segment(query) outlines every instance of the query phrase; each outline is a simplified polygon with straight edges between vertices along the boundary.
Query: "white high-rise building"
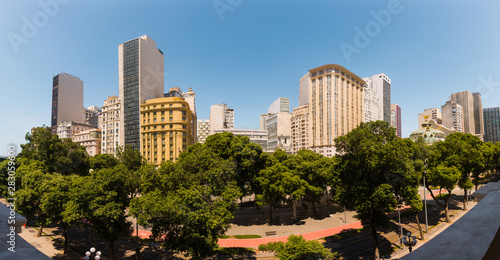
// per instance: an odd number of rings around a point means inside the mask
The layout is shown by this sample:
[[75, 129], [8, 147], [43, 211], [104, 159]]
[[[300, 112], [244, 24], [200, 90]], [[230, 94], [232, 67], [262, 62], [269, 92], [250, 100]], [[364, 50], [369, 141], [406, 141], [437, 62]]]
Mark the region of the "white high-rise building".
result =
[[441, 107], [442, 113], [442, 123], [446, 128], [457, 130], [455, 131], [464, 133], [464, 118], [463, 107], [459, 104], [453, 101], [448, 101]]
[[119, 96], [122, 103], [120, 117], [121, 115], [121, 128], [120, 143], [124, 145], [129, 145], [136, 149], [140, 149], [142, 140], [140, 137], [140, 105], [149, 99], [162, 98], [164, 93], [164, 56], [161, 50], [157, 48], [155, 41], [148, 36], [144, 35], [119, 45], [118, 51], [119, 63]]
[[210, 134], [210, 120], [208, 119], [204, 120], [198, 119], [197, 122], [197, 140], [198, 142], [203, 144], [206, 140], [206, 139]]
[[280, 97], [272, 103], [268, 109], [268, 114], [276, 113], [281, 112], [290, 112], [289, 103], [289, 98], [281, 97]]
[[292, 147], [292, 153], [297, 154], [299, 150], [305, 149], [309, 149], [309, 136], [308, 132], [309, 126], [309, 110], [307, 104], [293, 109], [291, 120], [291, 125]]
[[364, 122], [382, 120], [390, 123], [391, 115], [391, 80], [386, 75], [382, 73], [367, 78], [363, 78], [364, 81], [366, 81], [366, 87], [364, 97]]
[[100, 124], [100, 129], [102, 130], [101, 139], [101, 154], [110, 154], [115, 155], [117, 148], [121, 146], [120, 140], [124, 140], [121, 137], [122, 133], [121, 128], [120, 113], [121, 115], [121, 101], [119, 97], [115, 96], [109, 96], [104, 102], [102, 109], [101, 107], [102, 112], [99, 118]]
[[83, 109], [83, 102], [84, 84], [79, 78], [65, 73], [61, 73], [53, 77], [52, 97], [51, 128], [52, 133], [56, 133], [58, 126], [64, 122], [74, 121], [72, 122], [82, 123], [84, 122]]
[[99, 128], [99, 116], [102, 112], [102, 110], [100, 107], [96, 106], [90, 106], [86, 108], [83, 108], [84, 119], [84, 123], [86, 123], [92, 125], [96, 128]]
[[228, 106], [225, 104], [216, 104], [211, 106], [210, 115], [210, 134], [214, 134], [214, 130], [223, 129], [234, 129], [234, 109], [232, 109]]

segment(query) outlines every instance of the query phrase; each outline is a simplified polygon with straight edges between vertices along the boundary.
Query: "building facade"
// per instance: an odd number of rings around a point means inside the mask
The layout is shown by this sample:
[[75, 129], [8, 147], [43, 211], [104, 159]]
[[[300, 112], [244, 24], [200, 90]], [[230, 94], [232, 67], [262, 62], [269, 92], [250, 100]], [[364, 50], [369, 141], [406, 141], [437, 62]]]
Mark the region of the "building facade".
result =
[[[347, 133], [358, 126], [364, 120], [364, 87], [366, 82], [361, 78], [340, 65], [332, 64], [328, 64], [309, 70], [310, 79], [309, 88], [309, 149], [328, 157], [332, 157], [335, 153], [335, 148], [334, 139]], [[389, 109], [388, 119], [390, 122], [390, 104]]]
[[217, 105], [212, 105], [210, 111], [210, 134], [216, 133], [215, 132], [215, 130], [224, 129], [234, 129], [234, 109], [232, 109], [226, 104], [215, 104]]
[[102, 131], [101, 149], [101, 153], [105, 154], [109, 154], [116, 155], [117, 148], [123, 145], [120, 143], [121, 137], [122, 132], [120, 131], [121, 127], [120, 115], [121, 113], [121, 101], [119, 97], [115, 96], [109, 96], [104, 102], [104, 104], [101, 109], [102, 111], [99, 121], [100, 121], [100, 127]]
[[84, 84], [79, 78], [65, 73], [61, 73], [53, 77], [52, 98], [51, 125], [51, 132], [56, 134], [58, 126], [64, 122], [68, 122], [70, 121], [82, 123], [85, 121], [82, 113], [83, 105], [83, 100]]
[[267, 146], [268, 138], [268, 134], [267, 130], [242, 129], [236, 129], [232, 128], [234, 129], [216, 129], [214, 130], [214, 134], [218, 133], [229, 132], [239, 136], [245, 136], [249, 138], [251, 143], [252, 142], [261, 145], [263, 151], [268, 151]]
[[119, 61], [119, 96], [122, 102], [120, 115], [121, 127], [120, 143], [124, 145], [129, 145], [136, 149], [140, 149], [141, 145], [140, 130], [140, 107], [147, 99], [162, 98], [164, 93], [164, 55], [156, 46], [156, 42], [148, 36], [144, 35], [119, 45], [118, 51]]
[[281, 112], [285, 112], [289, 113], [290, 112], [289, 101], [290, 103], [289, 98], [281, 97], [280, 97], [272, 103], [268, 109], [268, 114], [271, 114]]
[[492, 143], [500, 142], [500, 108], [498, 107], [495, 107], [491, 108], [487, 108], [483, 109], [484, 127], [485, 131], [484, 140], [486, 142], [494, 142]]
[[366, 78], [362, 78], [366, 83], [366, 89], [369, 90], [365, 92], [364, 115], [364, 122], [382, 120], [390, 123], [391, 117], [391, 81], [389, 77], [382, 73]]
[[100, 124], [99, 121], [99, 117], [102, 112], [102, 110], [100, 107], [96, 106], [90, 106], [86, 108], [83, 108], [83, 111], [84, 123], [92, 125], [96, 128], [99, 128]]
[[464, 133], [470, 133], [479, 137], [482, 139], [484, 134], [484, 128], [483, 113], [481, 97], [480, 93], [471, 93], [468, 91], [464, 91], [462, 92], [452, 93], [450, 99], [450, 100], [455, 102], [462, 106], [463, 110], [464, 118]]
[[299, 150], [305, 149], [309, 149], [309, 131], [308, 133], [309, 125], [309, 110], [307, 104], [293, 109], [291, 119], [291, 125], [292, 147], [292, 153], [297, 154]]
[[464, 118], [463, 107], [459, 104], [453, 101], [448, 101], [441, 107], [442, 115], [442, 122], [443, 126], [448, 127], [446, 128], [457, 130], [455, 131], [464, 133]]
[[204, 120], [198, 119], [197, 122], [197, 142], [201, 143], [203, 144], [206, 140], [206, 139], [210, 134], [210, 120], [208, 119]]
[[101, 153], [101, 130], [99, 129], [91, 129], [89, 130], [85, 130], [80, 132], [76, 134], [72, 137], [72, 141], [81, 145], [85, 148], [89, 156], [93, 156]]
[[60, 139], [68, 138], [72, 138], [74, 135], [83, 131], [96, 129], [95, 128], [95, 127], [91, 125], [83, 123], [75, 122], [71, 121], [67, 121], [60, 124], [56, 129], [56, 133]]
[[187, 102], [183, 98], [177, 97], [164, 97], [160, 98], [147, 100], [141, 107], [141, 139], [142, 144], [141, 151], [142, 156], [150, 163], [158, 165], [165, 161], [176, 161], [181, 152], [187, 151], [188, 146], [195, 143], [196, 138], [193, 134], [192, 128], [196, 128], [196, 124], [193, 118], [194, 116]]
[[396, 133], [398, 137], [402, 137], [402, 131], [401, 112], [401, 108], [399, 105], [395, 104], [391, 104], [391, 121], [390, 125], [396, 129]]
[[288, 153], [292, 153], [291, 148], [291, 113], [287, 112], [279, 112], [270, 114], [266, 117], [266, 129], [268, 133], [267, 151], [272, 152], [278, 149], [281, 149]]

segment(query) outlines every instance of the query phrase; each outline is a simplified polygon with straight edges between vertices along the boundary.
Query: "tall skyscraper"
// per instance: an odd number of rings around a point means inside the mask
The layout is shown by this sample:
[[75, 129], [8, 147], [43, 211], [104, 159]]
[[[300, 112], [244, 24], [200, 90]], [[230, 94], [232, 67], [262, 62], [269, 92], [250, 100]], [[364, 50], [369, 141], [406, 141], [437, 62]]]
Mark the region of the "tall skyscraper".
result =
[[402, 137], [402, 133], [401, 114], [401, 108], [399, 105], [395, 104], [391, 104], [391, 121], [390, 125], [396, 129], [396, 133], [398, 137]]
[[309, 92], [310, 76], [309, 72], [303, 76], [299, 81], [299, 106], [302, 106], [308, 104], [309, 100]]
[[439, 109], [440, 108], [427, 108], [429, 109], [424, 109], [424, 111], [423, 113], [419, 113], [418, 116], [419, 129], [421, 129], [424, 127], [422, 126], [426, 121], [424, 117], [425, 116], [429, 116], [428, 119], [429, 120], [433, 120], [438, 124], [442, 124], [442, 115]]
[[68, 122], [71, 121], [80, 123], [84, 123], [83, 106], [83, 94], [84, 90], [83, 81], [76, 77], [65, 73], [61, 73], [53, 77], [52, 98], [52, 105], [51, 130], [54, 135], [57, 131], [57, 127], [64, 122]]
[[[309, 141], [310, 149], [318, 153], [331, 158], [335, 153], [334, 139], [339, 136], [344, 135], [359, 125], [364, 120], [364, 86], [366, 82], [361, 78], [340, 65], [332, 64], [328, 64], [309, 70], [309, 75], [310, 79], [309, 86]], [[390, 105], [389, 103], [388, 118], [390, 122]]]
[[442, 113], [442, 122], [443, 126], [448, 127], [446, 128], [457, 130], [455, 131], [464, 133], [464, 118], [463, 107], [459, 104], [453, 101], [448, 101], [441, 107]]
[[164, 55], [156, 46], [156, 42], [148, 36], [144, 35], [119, 45], [119, 91], [122, 104], [121, 107], [121, 128], [120, 143], [124, 145], [129, 145], [136, 149], [140, 149], [141, 145], [140, 130], [140, 105], [149, 99], [162, 98], [164, 89]]
[[104, 101], [104, 105], [102, 107], [102, 112], [100, 116], [100, 127], [102, 131], [101, 149], [101, 153], [106, 154], [110, 154], [115, 155], [117, 148], [121, 146], [120, 140], [124, 139], [120, 137], [124, 133], [120, 131], [122, 122], [120, 121], [121, 107], [121, 101], [119, 97], [115, 96], [110, 96]]
[[366, 90], [364, 94], [365, 95], [364, 104], [364, 122], [381, 120], [391, 123], [391, 80], [384, 73], [378, 74], [368, 78], [363, 78], [364, 81], [366, 81]]
[[210, 115], [210, 134], [214, 134], [214, 130], [221, 129], [234, 129], [234, 109], [232, 109], [226, 104], [217, 104], [211, 106]]
[[455, 102], [462, 106], [463, 110], [464, 118], [464, 132], [473, 134], [480, 137], [482, 139], [484, 132], [483, 112], [482, 107], [481, 97], [480, 93], [472, 93], [472, 94], [468, 91], [462, 91], [464, 92], [452, 93], [450, 99], [450, 100]]
[[494, 107], [492, 108], [487, 108], [483, 109], [484, 125], [485, 132], [484, 137], [484, 141], [487, 142], [500, 142], [500, 108], [498, 107]]

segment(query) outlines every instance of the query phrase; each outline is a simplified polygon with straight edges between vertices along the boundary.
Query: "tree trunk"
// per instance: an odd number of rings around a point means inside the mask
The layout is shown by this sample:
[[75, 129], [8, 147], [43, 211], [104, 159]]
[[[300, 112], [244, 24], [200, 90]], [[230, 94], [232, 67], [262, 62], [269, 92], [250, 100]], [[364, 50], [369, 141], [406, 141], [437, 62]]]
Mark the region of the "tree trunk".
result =
[[41, 237], [43, 233], [43, 225], [40, 225], [38, 231], [37, 235], [35, 236], [37, 237]]
[[296, 222], [297, 218], [297, 200], [295, 199], [293, 199], [293, 218]]
[[67, 254], [67, 239], [68, 241], [67, 234], [67, 229], [65, 228], [63, 228], [64, 242], [64, 252], [62, 253]]
[[374, 252], [374, 259], [378, 260], [379, 258], [379, 252], [378, 243], [377, 232], [376, 228], [373, 224], [373, 221], [371, 221], [370, 225], [372, 236], [372, 240], [374, 244], [375, 251]]
[[464, 189], [464, 193], [463, 204], [463, 211], [467, 211], [468, 210], [467, 205], [467, 189]]
[[243, 202], [242, 199], [243, 201], [243, 196], [241, 196], [240, 199], [240, 210], [243, 210]]
[[418, 213], [415, 215], [417, 224], [420, 234], [421, 240], [424, 240], [424, 235], [421, 225], [419, 221]]
[[317, 219], [318, 216], [317, 211], [316, 212], [315, 202], [312, 202], [313, 209], [314, 215]]
[[115, 259], [114, 250], [114, 242], [115, 241], [111, 240], [109, 242], [109, 251], [110, 255], [109, 258], [110, 260], [114, 260]]
[[447, 223], [451, 223], [450, 216], [449, 218], [448, 205], [448, 199], [446, 199], [445, 202], [445, 208], [444, 206], [445, 211], [446, 221]]
[[273, 218], [272, 213], [272, 209], [273, 209], [272, 205], [269, 205], [270, 213], [270, 219], [269, 223], [272, 223]]

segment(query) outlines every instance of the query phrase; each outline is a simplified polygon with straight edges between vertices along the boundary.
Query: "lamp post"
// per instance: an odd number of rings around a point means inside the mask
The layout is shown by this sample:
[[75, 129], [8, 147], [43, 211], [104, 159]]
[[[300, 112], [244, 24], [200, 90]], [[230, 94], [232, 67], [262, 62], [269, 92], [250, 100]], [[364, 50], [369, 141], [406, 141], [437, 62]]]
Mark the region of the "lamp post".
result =
[[412, 252], [412, 247], [416, 245], [417, 241], [416, 236], [412, 236], [412, 233], [410, 232], [408, 232], [406, 236], [403, 235], [402, 239], [402, 243], [409, 248], [409, 252]]
[[424, 209], [425, 213], [426, 227], [426, 233], [428, 233], [428, 222], [427, 207], [426, 190], [426, 178], [425, 180], [427, 169], [427, 159], [425, 159], [424, 162], [424, 169], [423, 182], [424, 188], [423, 186], [424, 192]]
[[95, 255], [94, 259], [96, 260], [100, 260], [101, 258], [101, 252], [99, 251], [96, 252], [96, 250], [93, 246], [91, 249], [90, 247], [90, 250], [86, 252], [84, 258], [85, 260], [89, 260], [91, 256], [91, 255], [95, 253]]

